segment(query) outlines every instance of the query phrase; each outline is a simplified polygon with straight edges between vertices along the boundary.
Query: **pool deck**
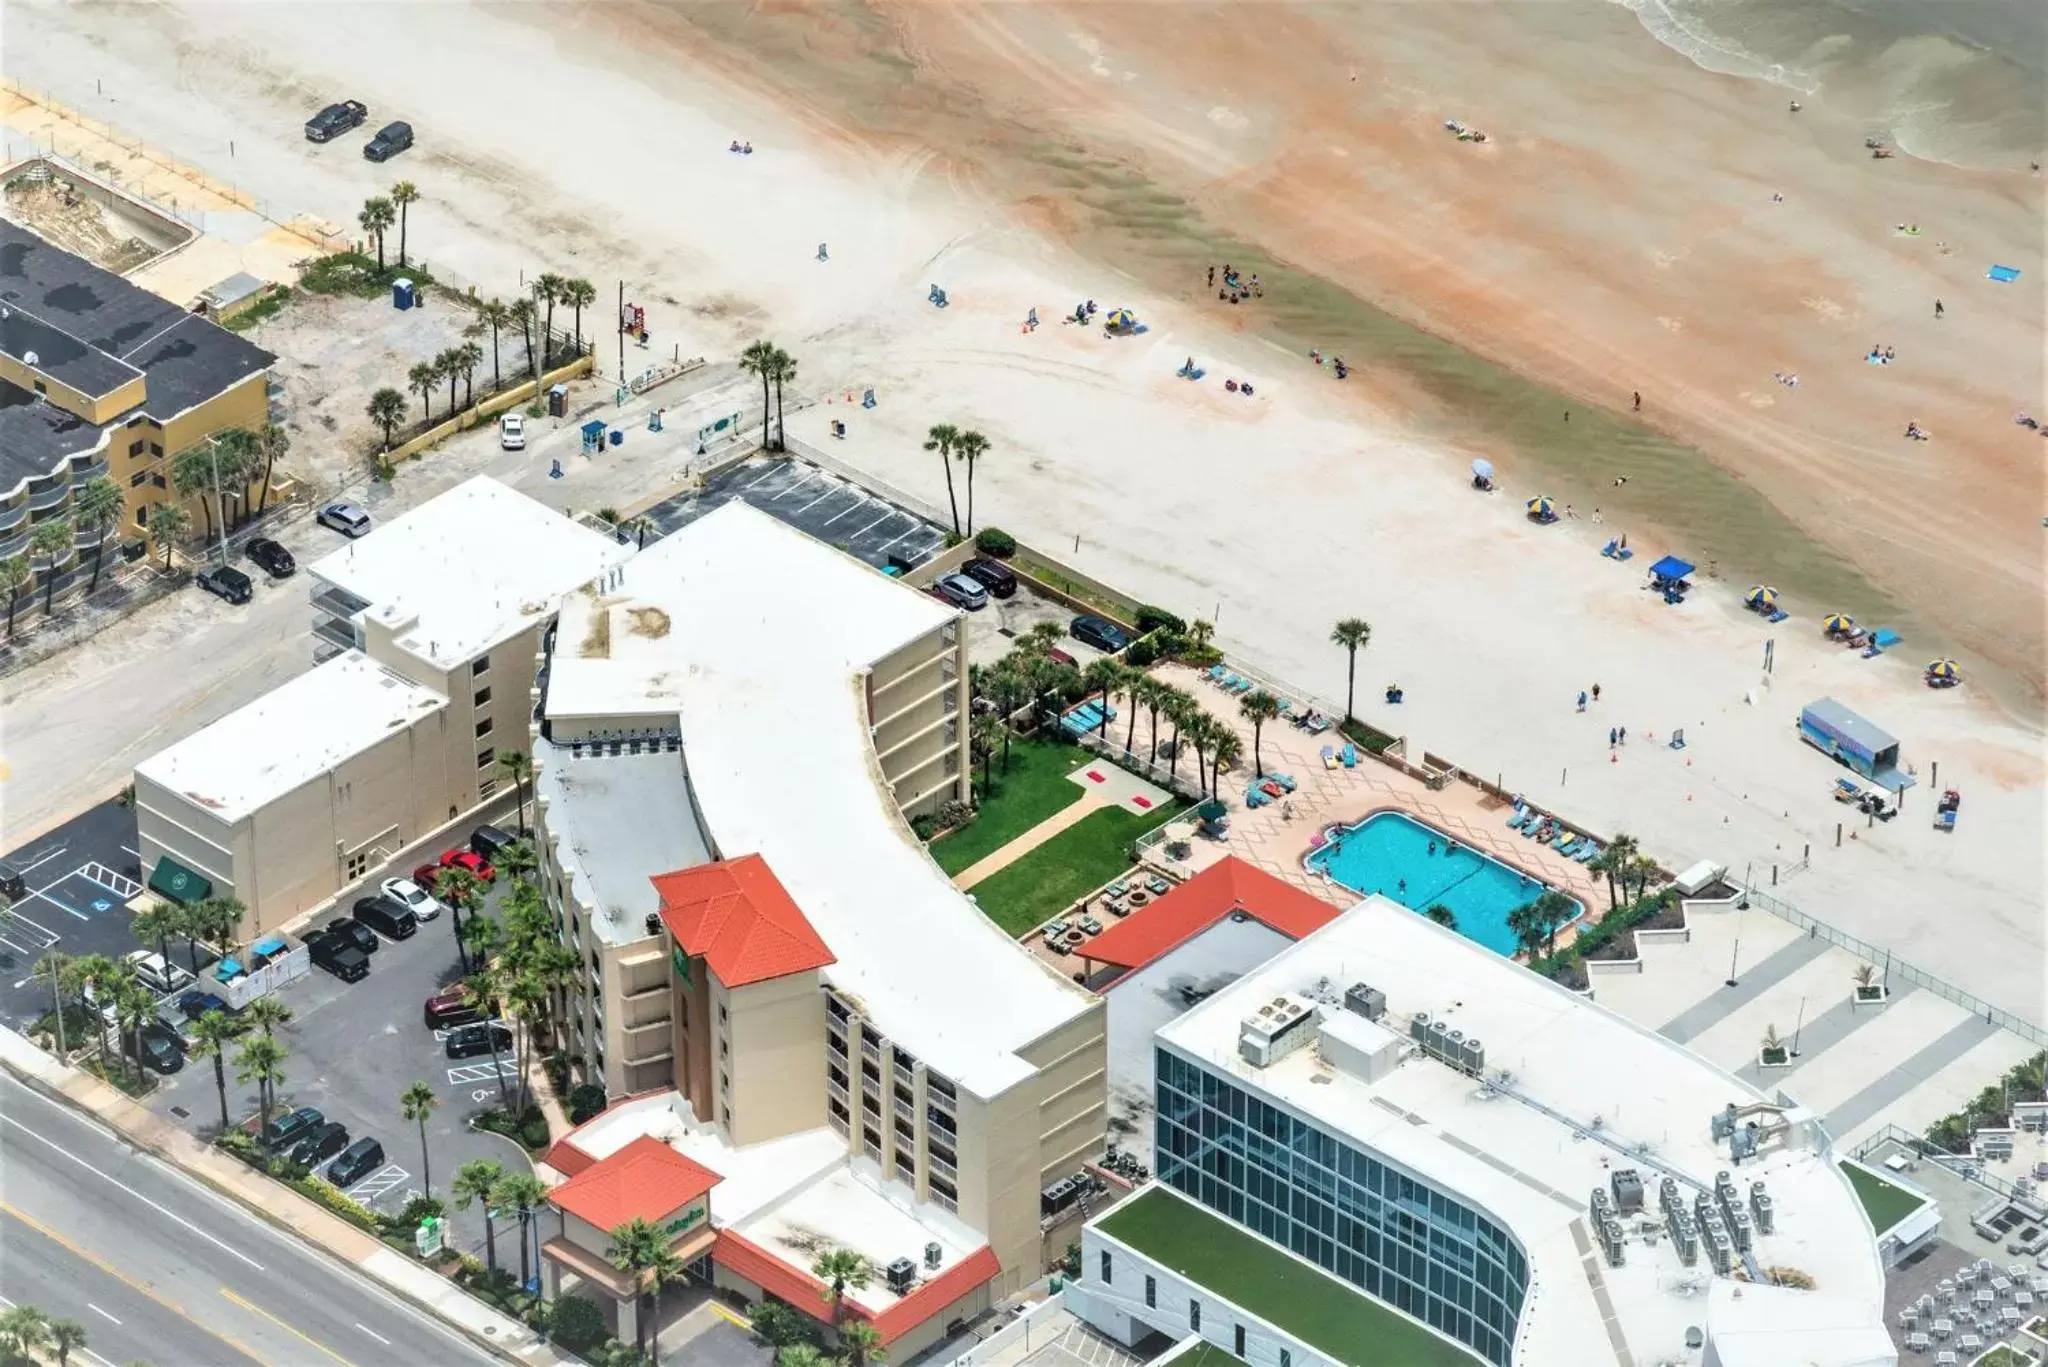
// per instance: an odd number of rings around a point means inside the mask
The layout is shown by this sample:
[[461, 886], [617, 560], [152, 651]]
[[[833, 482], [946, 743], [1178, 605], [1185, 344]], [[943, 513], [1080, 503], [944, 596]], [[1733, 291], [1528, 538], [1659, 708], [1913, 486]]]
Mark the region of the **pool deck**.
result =
[[[1231, 853], [1336, 905], [1350, 906], [1359, 895], [1304, 865], [1311, 839], [1329, 824], [1351, 825], [1378, 811], [1400, 811], [1582, 901], [1589, 914], [1575, 925], [1590, 925], [1607, 913], [1608, 897], [1604, 880], [1549, 848], [1508, 830], [1506, 805], [1466, 783], [1454, 782], [1440, 791], [1361, 752], [1355, 769], [1326, 769], [1319, 754], [1324, 744], [1345, 744], [1334, 730], [1314, 737], [1284, 720], [1266, 723], [1261, 744], [1265, 771], [1290, 774], [1300, 785], [1286, 804], [1276, 801], [1255, 811], [1244, 806], [1244, 791], [1252, 776], [1251, 724], [1239, 713], [1237, 695], [1225, 693], [1198, 671], [1168, 664], [1150, 672], [1193, 695], [1210, 714], [1240, 734], [1244, 757], [1239, 767], [1225, 772], [1218, 793], [1230, 811], [1228, 835], [1220, 842], [1195, 834], [1192, 820], [1170, 823], [1171, 838], [1189, 837], [1192, 855], [1186, 865], [1169, 866], [1184, 878]], [[1573, 937], [1570, 931], [1560, 935], [1561, 946]]]

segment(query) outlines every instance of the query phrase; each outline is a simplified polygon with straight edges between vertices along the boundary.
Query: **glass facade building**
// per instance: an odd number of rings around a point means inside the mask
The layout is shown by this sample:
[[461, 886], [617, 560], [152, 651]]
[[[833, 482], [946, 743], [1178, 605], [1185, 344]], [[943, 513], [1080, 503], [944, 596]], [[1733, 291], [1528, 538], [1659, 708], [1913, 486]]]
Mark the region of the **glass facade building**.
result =
[[1158, 1180], [1451, 1337], [1498, 1367], [1508, 1367], [1529, 1277], [1524, 1252], [1510, 1234], [1487, 1216], [1411, 1174], [1250, 1094], [1229, 1080], [1164, 1049], [1156, 1050], [1156, 1167]]

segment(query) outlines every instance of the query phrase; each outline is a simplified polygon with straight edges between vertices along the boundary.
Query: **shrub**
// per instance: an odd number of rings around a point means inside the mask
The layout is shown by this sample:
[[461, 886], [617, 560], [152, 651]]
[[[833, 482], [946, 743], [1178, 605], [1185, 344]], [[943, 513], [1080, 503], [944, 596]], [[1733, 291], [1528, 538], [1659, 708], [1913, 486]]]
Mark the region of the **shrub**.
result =
[[440, 1217], [445, 1214], [445, 1204], [441, 1199], [423, 1194], [412, 1198], [396, 1219], [398, 1225], [405, 1233], [417, 1229], [421, 1222], [429, 1216]]
[[291, 1182], [294, 1189], [369, 1233], [376, 1234], [380, 1228], [380, 1220], [374, 1211], [349, 1197], [322, 1179], [306, 1177]]
[[779, 1348], [798, 1343], [816, 1343], [817, 1337], [813, 1321], [780, 1300], [765, 1300], [751, 1311], [750, 1318], [755, 1334], [770, 1345]]
[[544, 1115], [536, 1110], [520, 1125], [518, 1136], [521, 1143], [529, 1150], [538, 1153], [548, 1149], [552, 1142], [552, 1136]]
[[549, 1332], [554, 1341], [573, 1352], [584, 1353], [604, 1340], [608, 1332], [604, 1314], [594, 1303], [582, 1297], [571, 1295], [553, 1301], [546, 1317]]
[[974, 813], [972, 806], [968, 803], [954, 798], [942, 803], [937, 810], [936, 819], [939, 827], [948, 829], [965, 825], [973, 819]]
[[999, 559], [1006, 559], [1015, 554], [1017, 547], [1016, 539], [1000, 529], [989, 527], [984, 529], [976, 535], [975, 542], [977, 549], [985, 555]]
[[1187, 623], [1177, 615], [1163, 608], [1152, 605], [1139, 604], [1135, 613], [1135, 624], [1140, 633], [1149, 633], [1163, 627], [1178, 635], [1184, 635], [1187, 630]]
[[930, 842], [938, 828], [936, 818], [931, 814], [926, 813], [912, 817], [910, 823], [913, 833], [922, 842]]
[[1125, 663], [1135, 669], [1145, 669], [1156, 663], [1159, 656], [1158, 649], [1149, 638], [1141, 638], [1132, 642], [1128, 647], [1124, 656]]
[[568, 1093], [568, 1114], [573, 1123], [580, 1124], [603, 1111], [607, 1101], [606, 1090], [598, 1084], [584, 1083], [576, 1086]]

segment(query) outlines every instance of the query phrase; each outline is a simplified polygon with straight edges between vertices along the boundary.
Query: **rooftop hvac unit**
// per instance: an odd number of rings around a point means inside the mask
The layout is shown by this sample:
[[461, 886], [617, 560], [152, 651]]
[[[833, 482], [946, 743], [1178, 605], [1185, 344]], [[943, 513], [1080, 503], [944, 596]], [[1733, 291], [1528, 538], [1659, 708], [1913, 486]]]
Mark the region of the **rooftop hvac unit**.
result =
[[1258, 1067], [1269, 1066], [1313, 1040], [1316, 1034], [1314, 1027], [1318, 1017], [1313, 1004], [1299, 998], [1283, 996], [1275, 998], [1241, 1021], [1239, 1052], [1246, 1061]]
[[1682, 1211], [1683, 1205], [1677, 1182], [1674, 1178], [1667, 1176], [1660, 1179], [1659, 1198], [1660, 1209], [1667, 1213], [1675, 1209]]
[[1483, 1075], [1485, 1062], [1485, 1051], [1482, 1041], [1476, 1037], [1467, 1037], [1463, 1044], [1463, 1055], [1460, 1063], [1464, 1071], [1475, 1076]]
[[1409, 1034], [1411, 1040], [1420, 1043], [1426, 1042], [1431, 1019], [1430, 1013], [1418, 1011], [1410, 1017]]
[[1361, 982], [1348, 987], [1344, 995], [1344, 1005], [1346, 1009], [1369, 1020], [1377, 1021], [1386, 1013], [1386, 1001], [1384, 993]]
[[662, 923], [658, 913], [650, 912], [645, 916], [645, 926], [646, 932], [649, 936], [658, 935], [662, 927]]
[[1734, 1250], [1732, 1242], [1724, 1231], [1717, 1229], [1708, 1229], [1705, 1236], [1710, 1262], [1718, 1274], [1725, 1275], [1731, 1271], [1734, 1261]]
[[888, 1264], [885, 1270], [886, 1285], [891, 1293], [900, 1297], [908, 1293], [915, 1282], [917, 1273], [916, 1264], [909, 1257], [899, 1257]]
[[936, 1270], [943, 1260], [943, 1247], [936, 1241], [926, 1243], [924, 1251], [924, 1265], [927, 1270]]
[[1752, 1251], [1754, 1240], [1754, 1227], [1746, 1211], [1738, 1207], [1733, 1213], [1733, 1217], [1730, 1221], [1730, 1230], [1734, 1243], [1739, 1250], [1745, 1253]]
[[1625, 1252], [1623, 1226], [1619, 1220], [1610, 1218], [1602, 1222], [1599, 1227], [1600, 1240], [1604, 1254], [1610, 1266], [1620, 1267], [1625, 1263]]
[[1668, 1213], [1667, 1225], [1674, 1247], [1684, 1265], [1691, 1266], [1696, 1262], [1698, 1250], [1698, 1234], [1693, 1222], [1678, 1208]]
[[1606, 1189], [1602, 1187], [1594, 1187], [1591, 1192], [1590, 1207], [1597, 1222], [1611, 1216], [1613, 1210], [1611, 1200]]
[[1440, 1059], [1444, 1056], [1446, 1045], [1451, 1032], [1449, 1024], [1442, 1020], [1433, 1020], [1430, 1024], [1425, 1039], [1425, 1046]]
[[1073, 1204], [1079, 1195], [1079, 1187], [1070, 1179], [1059, 1179], [1041, 1190], [1041, 1215], [1057, 1215]]
[[1773, 1203], [1765, 1188], [1765, 1184], [1760, 1181], [1752, 1181], [1750, 1188], [1750, 1210], [1758, 1228], [1765, 1236], [1774, 1233], [1775, 1220]]
[[1624, 1215], [1642, 1211], [1644, 1207], [1644, 1189], [1641, 1177], [1636, 1169], [1617, 1169], [1611, 1173], [1610, 1179], [1616, 1206]]

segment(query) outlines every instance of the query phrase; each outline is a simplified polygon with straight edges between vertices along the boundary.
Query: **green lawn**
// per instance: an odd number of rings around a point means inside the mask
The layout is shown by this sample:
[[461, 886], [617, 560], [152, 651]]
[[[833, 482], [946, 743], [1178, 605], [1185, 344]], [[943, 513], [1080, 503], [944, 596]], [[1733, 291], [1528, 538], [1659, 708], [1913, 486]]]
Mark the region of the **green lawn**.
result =
[[1246, 1231], [1163, 1188], [1154, 1188], [1103, 1217], [1101, 1231], [1351, 1367], [1474, 1367], [1477, 1358], [1389, 1307], [1306, 1265]]
[[1022, 936], [1048, 918], [1114, 878], [1131, 866], [1129, 851], [1133, 840], [1176, 814], [1184, 804], [1176, 801], [1143, 816], [1120, 806], [1099, 809], [1006, 867], [970, 887], [982, 910], [1013, 936]]
[[[1050, 741], [1020, 740], [1012, 743], [1009, 772], [1002, 772], [1000, 754], [996, 757], [992, 795], [983, 801], [976, 819], [963, 829], [936, 839], [929, 847], [932, 856], [949, 875], [957, 874], [1084, 796], [1082, 787], [1066, 777], [1093, 757], [1079, 746]], [[974, 776], [979, 785], [979, 765]]]
[[1882, 1234], [1922, 1205], [1925, 1198], [1883, 1179], [1856, 1164], [1844, 1161], [1838, 1165], [1851, 1184], [1878, 1234]]

